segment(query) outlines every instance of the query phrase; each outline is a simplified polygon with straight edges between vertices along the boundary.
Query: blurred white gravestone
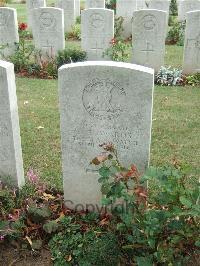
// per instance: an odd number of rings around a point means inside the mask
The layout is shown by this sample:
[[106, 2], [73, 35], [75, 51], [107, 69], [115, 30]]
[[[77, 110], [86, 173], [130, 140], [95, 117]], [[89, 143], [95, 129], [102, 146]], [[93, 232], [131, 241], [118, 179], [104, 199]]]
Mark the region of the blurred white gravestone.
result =
[[15, 9], [11, 8], [1, 7], [0, 10], [0, 47], [2, 47], [2, 49], [0, 51], [0, 57], [7, 57], [11, 55], [15, 52], [16, 48], [15, 43], [18, 43], [19, 41], [18, 29], [17, 14]]
[[45, 56], [54, 57], [59, 50], [63, 50], [65, 47], [64, 24], [64, 17], [63, 10], [58, 8], [55, 8], [49, 7], [47, 8], [42, 8], [34, 9], [33, 12], [34, 17], [33, 24], [33, 36], [35, 47], [40, 50], [41, 50], [43, 55]]
[[153, 68], [156, 72], [159, 71], [160, 67], [164, 65], [165, 48], [165, 44], [166, 28], [167, 30], [166, 23], [167, 14], [165, 11], [145, 9], [143, 10], [135, 11], [133, 15], [133, 32], [132, 36], [133, 40], [133, 54], [132, 61], [133, 63]]
[[101, 195], [98, 180], [99, 176], [92, 171], [89, 165], [92, 159], [98, 155], [101, 151], [99, 144], [112, 142], [118, 150], [118, 156], [120, 161], [127, 167], [132, 164], [136, 165], [142, 174], [148, 166], [149, 160], [151, 139], [152, 107], [154, 80], [154, 73], [153, 69], [148, 68], [132, 64], [105, 61], [103, 62], [92, 62], [76, 63], [62, 66], [59, 70], [59, 87], [62, 143], [62, 158], [65, 200], [66, 205], [70, 204], [70, 208], [76, 208], [77, 204], [81, 204], [86, 208], [88, 204], [100, 204]]
[[148, 1], [146, 0], [137, 0], [137, 10], [144, 9], [146, 9], [148, 4]]
[[123, 17], [124, 21], [123, 22], [123, 31], [122, 33], [123, 37], [127, 38], [131, 36], [132, 32], [132, 22], [133, 12], [137, 10], [137, 0], [117, 0], [116, 5], [116, 13], [117, 17]]
[[21, 187], [24, 183], [24, 176], [22, 155], [20, 133], [19, 122], [17, 101], [15, 80], [14, 69], [14, 65], [10, 63], [0, 60], [0, 177], [4, 178], [8, 177], [12, 184], [17, 187]]
[[85, 9], [92, 8], [105, 8], [105, 0], [86, 0], [85, 3]]
[[111, 47], [111, 41], [114, 36], [114, 12], [113, 10], [105, 9], [97, 9], [91, 8], [93, 9], [87, 9], [82, 11], [81, 14], [81, 45], [82, 49], [86, 51], [88, 60], [105, 60], [108, 58], [107, 57], [103, 55], [107, 48]]
[[192, 11], [187, 13], [186, 26], [185, 40], [184, 49], [184, 61], [183, 70], [185, 74], [195, 73], [198, 72], [200, 73], [200, 10], [198, 11]]
[[76, 17], [80, 16], [80, 0], [75, 0], [75, 13]]
[[191, 11], [200, 10], [200, 0], [183, 0], [181, 1], [179, 0], [178, 5], [178, 20], [181, 21], [187, 20], [186, 19], [186, 13]]
[[150, 0], [148, 4], [148, 8], [151, 9], [155, 9], [165, 11], [167, 12], [167, 21], [168, 23], [169, 12], [170, 4], [170, 0]]
[[46, 1], [44, 0], [26, 0], [27, 12], [28, 22], [28, 26], [31, 30], [32, 29], [33, 17], [33, 16], [32, 12], [34, 8], [46, 7]]
[[72, 26], [74, 26], [76, 21], [76, 11], [75, 0], [58, 0], [56, 6], [64, 10], [64, 26], [65, 32], [68, 32], [72, 30]]

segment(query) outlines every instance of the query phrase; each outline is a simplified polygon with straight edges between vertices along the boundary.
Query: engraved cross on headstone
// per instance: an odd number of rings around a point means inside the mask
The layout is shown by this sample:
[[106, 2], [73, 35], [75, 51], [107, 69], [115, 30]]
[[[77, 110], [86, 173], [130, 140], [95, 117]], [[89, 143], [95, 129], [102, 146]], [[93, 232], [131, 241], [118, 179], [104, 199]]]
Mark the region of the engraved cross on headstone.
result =
[[98, 44], [97, 41], [94, 48], [91, 48], [91, 50], [95, 51], [95, 55], [98, 56], [99, 52], [103, 50], [103, 48], [98, 48]]
[[155, 51], [153, 49], [153, 45], [149, 42], [147, 40], [146, 44], [146, 48], [143, 50], [141, 51], [146, 52], [146, 64], [149, 64], [149, 60], [150, 52], [151, 52]]

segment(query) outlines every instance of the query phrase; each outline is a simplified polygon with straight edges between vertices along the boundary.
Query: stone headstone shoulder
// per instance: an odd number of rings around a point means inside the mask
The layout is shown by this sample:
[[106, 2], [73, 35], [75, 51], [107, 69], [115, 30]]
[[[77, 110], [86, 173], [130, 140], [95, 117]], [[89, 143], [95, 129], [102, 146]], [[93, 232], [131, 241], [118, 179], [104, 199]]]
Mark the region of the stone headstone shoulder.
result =
[[114, 36], [114, 11], [112, 10], [100, 8], [92, 8], [81, 11], [81, 45], [82, 49], [86, 51], [88, 60], [107, 60], [108, 58], [104, 54], [107, 48], [111, 47], [111, 41]]
[[92, 8], [105, 8], [105, 0], [86, 0], [85, 3], [85, 9]]
[[124, 21], [123, 22], [123, 30], [122, 34], [124, 38], [127, 38], [131, 36], [132, 32], [132, 22], [133, 12], [137, 10], [137, 0], [117, 0], [116, 5], [116, 13], [117, 17], [123, 17]]
[[98, 182], [98, 176], [90, 166], [91, 160], [100, 153], [99, 144], [111, 142], [117, 147], [119, 160], [127, 167], [134, 163], [142, 174], [148, 166], [149, 161], [151, 137], [152, 109], [152, 105], [154, 81], [154, 70], [137, 65], [107, 61], [101, 62], [96, 61], [71, 64], [62, 66], [59, 70], [59, 87], [62, 143], [62, 158], [65, 201], [68, 206], [74, 208], [79, 204], [85, 207], [88, 204], [99, 205], [101, 196], [100, 189]]
[[2, 46], [1, 52], [3, 55], [3, 57], [7, 57], [11, 55], [15, 52], [16, 48], [15, 43], [18, 43], [19, 41], [18, 29], [17, 14], [15, 9], [11, 8], [4, 7], [0, 7], [0, 46]]
[[68, 32], [72, 30], [72, 26], [74, 26], [76, 21], [76, 4], [77, 0], [58, 0], [56, 6], [56, 7], [60, 8], [64, 10], [64, 24], [65, 32]]
[[46, 0], [26, 0], [27, 13], [28, 21], [28, 25], [29, 29], [32, 29], [33, 20], [33, 16], [32, 12], [34, 8], [46, 7]]
[[183, 70], [185, 74], [200, 72], [200, 10], [196, 11], [192, 11], [187, 13], [186, 20], [186, 30], [185, 34], [184, 53], [184, 59]]
[[65, 47], [64, 24], [64, 17], [63, 10], [59, 8], [47, 7], [49, 8], [42, 8], [34, 9], [33, 12], [33, 37], [35, 46], [37, 49], [41, 50], [43, 55], [48, 55], [46, 56], [54, 57], [59, 50], [63, 50]]
[[166, 18], [167, 20], [167, 12], [153, 9], [142, 9], [144, 10], [135, 11], [133, 14], [133, 30], [132, 34], [133, 38], [133, 52], [132, 61], [133, 63], [153, 68], [157, 72], [159, 71], [160, 67], [164, 65], [165, 47], [165, 39], [167, 27]]
[[18, 111], [17, 101], [15, 80], [14, 69], [14, 65], [10, 63], [0, 60], [0, 178], [9, 178], [8, 181], [12, 183], [12, 185], [20, 187], [24, 184], [24, 176], [22, 154], [21, 145], [19, 124]]
[[186, 20], [186, 13], [191, 11], [200, 10], [200, 0], [179, 0], [178, 3], [178, 19], [179, 21], [183, 21]]

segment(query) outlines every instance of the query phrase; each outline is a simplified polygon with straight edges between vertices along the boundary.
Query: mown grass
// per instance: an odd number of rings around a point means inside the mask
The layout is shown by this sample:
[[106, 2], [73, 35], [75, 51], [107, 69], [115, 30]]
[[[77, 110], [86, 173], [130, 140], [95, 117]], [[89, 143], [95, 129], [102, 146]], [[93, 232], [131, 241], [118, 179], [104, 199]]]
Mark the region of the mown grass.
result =
[[[48, 182], [62, 189], [61, 155], [60, 144], [60, 131], [57, 80], [42, 80], [22, 78], [17, 78], [17, 89], [19, 108], [22, 143], [25, 172], [31, 167], [39, 171], [41, 177]], [[192, 172], [200, 176], [200, 168], [199, 164], [200, 158], [200, 146], [199, 133], [200, 124], [199, 115], [200, 107], [199, 109], [200, 88], [190, 87], [165, 87], [155, 86], [152, 140], [151, 155], [151, 165], [159, 165], [167, 163], [173, 163], [174, 158], [184, 164], [190, 164], [192, 168]]]
[[[60, 146], [60, 133], [57, 82], [56, 80], [42, 80], [22, 78], [17, 78], [17, 90], [19, 106], [20, 121], [25, 172], [30, 168], [36, 169], [40, 174], [41, 178], [62, 189], [61, 153]], [[167, 163], [172, 163], [175, 159], [182, 163], [191, 165], [191, 172], [200, 176], [200, 145], [199, 132], [200, 124], [199, 115], [200, 109], [199, 104], [200, 92], [200, 88], [194, 87], [165, 87], [155, 86], [152, 139], [151, 156], [151, 165], [159, 165]], [[177, 46], [166, 46], [165, 65], [175, 67], [181, 68], [182, 64], [183, 47]], [[26, 12], [25, 5], [19, 4], [11, 4], [12, 7], [17, 8], [19, 21], [26, 21]], [[66, 47], [80, 47], [80, 42], [74, 41], [66, 41]], [[49, 1], [48, 5], [55, 1]]]

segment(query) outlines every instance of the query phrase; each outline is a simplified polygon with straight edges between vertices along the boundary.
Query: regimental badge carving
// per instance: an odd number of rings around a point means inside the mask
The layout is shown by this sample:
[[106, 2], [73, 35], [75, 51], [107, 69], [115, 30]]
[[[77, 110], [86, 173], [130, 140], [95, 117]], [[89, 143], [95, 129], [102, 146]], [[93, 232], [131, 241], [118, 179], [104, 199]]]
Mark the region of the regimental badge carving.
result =
[[145, 30], [149, 31], [154, 29], [156, 27], [157, 23], [155, 16], [151, 15], [147, 15], [145, 16], [144, 16], [142, 20], [142, 24]]
[[100, 15], [102, 14], [96, 13], [90, 16], [90, 21], [89, 19], [90, 23], [91, 27], [92, 27], [99, 30], [99, 29], [103, 29], [105, 24], [104, 16]]
[[94, 79], [84, 88], [82, 96], [83, 105], [85, 109], [91, 116], [101, 120], [106, 119], [110, 120], [110, 119], [119, 117], [120, 115], [123, 111], [123, 105], [124, 99], [122, 98], [126, 97], [126, 93], [124, 89], [116, 82], [112, 82], [111, 80], [103, 79]]
[[40, 19], [40, 28], [44, 30], [50, 30], [54, 28], [56, 23], [56, 20], [53, 15], [47, 12], [43, 12], [40, 16], [39, 21]]

